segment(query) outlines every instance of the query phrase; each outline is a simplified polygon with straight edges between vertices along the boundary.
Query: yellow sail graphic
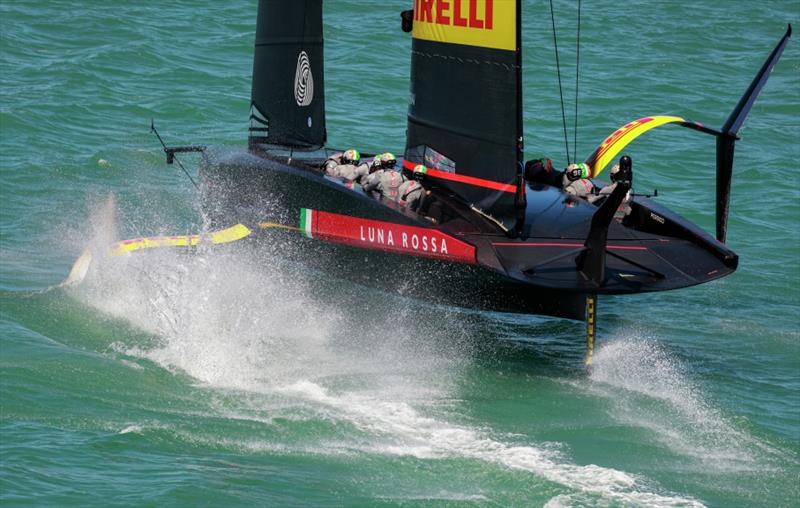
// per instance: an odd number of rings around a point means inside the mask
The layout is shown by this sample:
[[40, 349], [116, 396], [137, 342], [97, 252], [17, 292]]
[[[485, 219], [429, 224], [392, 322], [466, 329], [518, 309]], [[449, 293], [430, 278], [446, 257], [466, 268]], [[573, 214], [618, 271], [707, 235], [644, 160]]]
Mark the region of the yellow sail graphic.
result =
[[516, 47], [516, 1], [512, 0], [415, 0], [412, 36], [417, 39], [514, 51]]
[[652, 116], [635, 120], [625, 125], [617, 130], [605, 139], [589, 157], [584, 161], [592, 170], [591, 177], [597, 177], [613, 158], [626, 146], [640, 135], [654, 128], [671, 123], [687, 123], [684, 118], [673, 116]]

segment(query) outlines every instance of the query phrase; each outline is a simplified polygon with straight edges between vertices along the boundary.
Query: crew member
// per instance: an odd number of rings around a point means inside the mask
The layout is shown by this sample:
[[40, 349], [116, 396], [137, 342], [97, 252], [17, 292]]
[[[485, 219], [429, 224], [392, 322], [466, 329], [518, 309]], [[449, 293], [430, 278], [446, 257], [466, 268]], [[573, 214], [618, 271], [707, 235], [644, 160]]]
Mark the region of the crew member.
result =
[[586, 163], [572, 163], [565, 170], [562, 177], [562, 187], [564, 191], [571, 195], [585, 199], [591, 196], [595, 193], [595, 187], [590, 178], [591, 174], [591, 169]]
[[625, 155], [620, 158], [618, 163], [614, 165], [610, 173], [610, 178], [612, 183], [602, 188], [593, 199], [589, 198], [590, 202], [602, 201], [608, 197], [616, 188], [619, 183], [624, 183], [630, 188], [615, 214], [615, 218], [619, 219], [623, 218], [631, 213], [631, 209], [630, 204], [632, 188], [632, 161], [629, 156]]
[[406, 179], [400, 186], [398, 190], [398, 202], [403, 205], [408, 209], [415, 212], [419, 209], [421, 201], [426, 192], [421, 183], [427, 172], [427, 168], [423, 165], [416, 165], [412, 171], [413, 179]]
[[[374, 173], [383, 169], [383, 163], [381, 159], [385, 154], [381, 153], [376, 154], [370, 162], [363, 165], [367, 167], [366, 173], [361, 179], [362, 185], [366, 183], [368, 177]], [[388, 152], [387, 163], [391, 160], [388, 156], [393, 156]]]
[[376, 160], [379, 160], [379, 169], [386, 170], [394, 170], [397, 161], [394, 155], [390, 152], [386, 152], [376, 156]]
[[[349, 181], [355, 180], [358, 176], [360, 166], [360, 153], [355, 149], [351, 148], [341, 153], [333, 155], [327, 159], [323, 166], [325, 170], [326, 175], [331, 176], [339, 177]], [[360, 170], [366, 173], [366, 167]]]
[[365, 192], [376, 191], [380, 193], [385, 198], [396, 201], [398, 199], [399, 189], [405, 178], [400, 172], [395, 169], [397, 160], [393, 154], [387, 152], [375, 157], [369, 175], [362, 179], [362, 187]]
[[534, 183], [541, 183], [553, 186], [561, 186], [562, 174], [553, 169], [552, 162], [549, 158], [539, 158], [526, 161], [524, 168], [524, 177], [526, 181]]

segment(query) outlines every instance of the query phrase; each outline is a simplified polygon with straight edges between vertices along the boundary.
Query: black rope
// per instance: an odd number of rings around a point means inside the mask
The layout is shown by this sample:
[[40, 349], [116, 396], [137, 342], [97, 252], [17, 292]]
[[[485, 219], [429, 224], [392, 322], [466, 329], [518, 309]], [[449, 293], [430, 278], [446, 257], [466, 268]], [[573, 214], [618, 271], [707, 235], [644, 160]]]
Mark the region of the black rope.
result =
[[556, 29], [554, 17], [554, 9], [552, 0], [550, 0], [550, 7], [554, 41], [555, 55], [556, 59], [559, 89], [561, 104], [562, 117], [567, 160], [568, 166], [570, 163], [570, 159], [567, 129], [563, 95], [560, 68], [559, 56], [557, 44]]
[[576, 73], [575, 96], [575, 105], [574, 128], [573, 155], [573, 160], [577, 160], [576, 152], [577, 148], [578, 115], [578, 96], [579, 84], [580, 40], [581, 18], [581, 0], [578, 0], [577, 32], [576, 53]]

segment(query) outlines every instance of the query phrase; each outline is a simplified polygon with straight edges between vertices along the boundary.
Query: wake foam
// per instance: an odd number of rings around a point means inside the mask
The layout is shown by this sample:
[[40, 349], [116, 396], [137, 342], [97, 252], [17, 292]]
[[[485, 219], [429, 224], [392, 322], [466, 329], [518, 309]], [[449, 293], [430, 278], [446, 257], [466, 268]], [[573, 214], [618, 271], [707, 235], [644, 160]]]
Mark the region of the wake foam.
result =
[[611, 403], [613, 417], [621, 422], [650, 430], [654, 438], [674, 452], [694, 460], [699, 470], [725, 472], [763, 471], [768, 465], [761, 459], [775, 450], [751, 435], [736, 428], [704, 395], [702, 390], [694, 383], [681, 362], [656, 341], [632, 336], [607, 342], [598, 349], [590, 376], [590, 390], [608, 399]]
[[362, 452], [416, 457], [422, 459], [466, 458], [496, 464], [506, 468], [526, 471], [552, 482], [579, 491], [575, 494], [560, 496], [555, 506], [579, 504], [597, 498], [645, 506], [703, 506], [699, 502], [687, 498], [662, 495], [645, 491], [642, 479], [618, 470], [594, 465], [572, 465], [557, 451], [539, 447], [507, 444], [490, 436], [490, 432], [452, 423], [424, 415], [407, 403], [381, 400], [357, 394], [332, 395], [322, 386], [306, 381], [301, 381], [280, 390], [286, 393], [337, 409], [339, 414], [370, 434], [381, 438], [365, 447]]

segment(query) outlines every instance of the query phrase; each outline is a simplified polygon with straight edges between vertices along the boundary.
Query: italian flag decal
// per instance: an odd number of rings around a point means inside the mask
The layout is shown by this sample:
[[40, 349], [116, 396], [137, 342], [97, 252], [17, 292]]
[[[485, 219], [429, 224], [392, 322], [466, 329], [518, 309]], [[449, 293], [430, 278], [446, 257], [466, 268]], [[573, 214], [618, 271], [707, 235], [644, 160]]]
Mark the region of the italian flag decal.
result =
[[300, 208], [300, 229], [303, 234], [309, 238], [313, 238], [312, 225], [314, 210], [304, 208]]
[[300, 229], [305, 236], [340, 244], [361, 248], [471, 264], [476, 264], [475, 247], [454, 237], [432, 228], [412, 226], [360, 218], [310, 209], [300, 208]]

